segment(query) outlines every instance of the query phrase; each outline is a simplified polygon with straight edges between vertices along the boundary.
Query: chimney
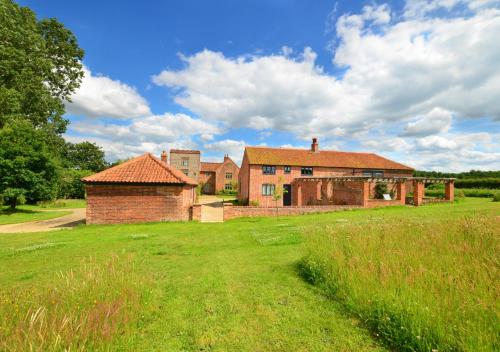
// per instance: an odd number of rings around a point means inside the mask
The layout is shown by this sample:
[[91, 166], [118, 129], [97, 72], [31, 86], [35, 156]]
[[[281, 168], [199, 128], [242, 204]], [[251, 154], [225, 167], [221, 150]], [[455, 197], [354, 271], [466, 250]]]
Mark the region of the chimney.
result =
[[229, 158], [228, 154], [225, 154], [224, 157], [224, 162], [226, 162]]
[[161, 161], [162, 161], [167, 164], [167, 154], [165, 150], [163, 150], [161, 156]]
[[318, 144], [317, 139], [315, 136], [313, 139], [312, 137], [311, 151], [314, 152], [318, 152]]

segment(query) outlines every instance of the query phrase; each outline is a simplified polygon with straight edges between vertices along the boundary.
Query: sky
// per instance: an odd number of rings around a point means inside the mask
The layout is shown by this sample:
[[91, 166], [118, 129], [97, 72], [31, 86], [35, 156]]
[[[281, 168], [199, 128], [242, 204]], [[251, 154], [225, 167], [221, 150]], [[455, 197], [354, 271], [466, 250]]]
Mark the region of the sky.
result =
[[201, 149], [203, 161], [218, 161], [227, 153], [237, 162], [241, 161], [245, 145], [309, 148], [312, 136], [319, 139], [320, 149], [374, 152], [418, 169], [441, 171], [500, 170], [500, 0], [427, 0], [385, 1], [259, 0], [98, 1], [22, 0], [20, 4], [31, 8], [40, 18], [55, 17], [74, 33], [85, 52], [83, 82], [66, 107], [70, 124], [64, 137], [70, 142], [91, 141], [103, 148], [109, 161], [127, 158], [149, 152], [158, 155], [166, 148]]

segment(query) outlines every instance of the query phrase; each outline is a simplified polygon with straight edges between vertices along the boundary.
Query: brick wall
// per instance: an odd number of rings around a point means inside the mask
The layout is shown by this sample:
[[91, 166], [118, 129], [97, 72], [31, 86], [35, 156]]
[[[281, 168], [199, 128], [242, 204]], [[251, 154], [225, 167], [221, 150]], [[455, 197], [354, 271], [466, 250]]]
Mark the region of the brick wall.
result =
[[87, 224], [135, 223], [136, 222], [189, 220], [192, 206], [194, 199], [194, 186], [160, 185], [90, 185], [86, 185], [87, 199]]
[[[225, 189], [225, 183], [231, 183], [238, 182], [240, 169], [230, 158], [225, 158], [223, 164], [217, 169], [215, 179], [215, 191], [217, 192], [221, 191]], [[232, 179], [226, 179], [226, 173], [232, 173]]]
[[[201, 164], [200, 163], [200, 153], [195, 153], [189, 152], [185, 153], [179, 152], [174, 152], [170, 151], [170, 165], [177, 169], [181, 171], [188, 170], [188, 176], [197, 182], [199, 181]], [[187, 159], [188, 166], [183, 165], [183, 159]]]
[[[297, 204], [297, 200], [293, 197], [298, 195], [293, 183], [294, 178], [302, 177], [300, 166], [292, 166], [290, 174], [284, 174], [284, 166], [276, 166], [276, 175], [264, 175], [262, 172], [262, 165], [249, 165], [244, 155], [242, 166], [240, 170], [240, 190], [239, 201], [257, 202], [259, 206], [275, 206], [275, 202], [271, 196], [266, 196], [262, 195], [262, 184], [268, 183], [276, 185], [280, 183], [280, 179], [283, 184], [292, 184], [292, 204]], [[341, 168], [315, 167], [313, 170], [315, 177], [342, 176], [362, 176], [363, 169]], [[305, 186], [308, 188], [302, 192], [302, 205], [314, 204], [314, 197], [316, 190], [315, 186]], [[395, 170], [384, 170], [384, 177], [410, 177], [411, 173]], [[373, 194], [373, 188], [376, 184], [370, 184], [370, 192]], [[284, 201], [280, 200], [278, 205], [282, 206]]]
[[359, 206], [343, 206], [339, 205], [335, 206], [305, 206], [301, 207], [293, 206], [273, 208], [272, 207], [252, 206], [234, 206], [228, 203], [224, 203], [224, 220], [227, 220], [240, 217], [251, 217], [272, 216], [276, 216], [276, 212], [278, 212], [278, 216], [285, 216], [298, 215], [312, 213], [319, 213], [339, 211], [360, 208]]
[[200, 172], [200, 180], [199, 180], [203, 185], [202, 193], [205, 194], [215, 194], [215, 183], [216, 173], [214, 172]]

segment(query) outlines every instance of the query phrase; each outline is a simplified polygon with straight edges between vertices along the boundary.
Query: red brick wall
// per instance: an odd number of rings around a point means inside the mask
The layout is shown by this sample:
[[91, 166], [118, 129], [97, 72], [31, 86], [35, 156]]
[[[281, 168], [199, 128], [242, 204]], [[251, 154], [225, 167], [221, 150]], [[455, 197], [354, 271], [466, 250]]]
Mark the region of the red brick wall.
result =
[[[218, 168], [216, 172], [215, 182], [216, 184], [215, 191], [218, 192], [224, 190], [226, 183], [238, 182], [240, 169], [231, 159], [225, 159], [221, 167]], [[226, 179], [225, 177], [226, 173], [232, 173], [232, 179]]]
[[[246, 157], [244, 157], [240, 174], [240, 200], [248, 199], [249, 202], [253, 201], [257, 201], [259, 206], [276, 206], [272, 196], [262, 196], [262, 184], [267, 183], [277, 185], [281, 177], [283, 184], [291, 184], [296, 177], [301, 177], [301, 166], [292, 166], [291, 174], [284, 174], [284, 166], [276, 166], [276, 175], [262, 175], [262, 165], [248, 165]], [[319, 177], [336, 176], [362, 176], [363, 169], [314, 167], [313, 176]], [[412, 173], [404, 172], [399, 172], [396, 170], [384, 170], [384, 177], [410, 177]], [[311, 188], [302, 191], [303, 205], [306, 205], [316, 191], [316, 186], [310, 186]], [[292, 185], [292, 204], [298, 204], [294, 200], [294, 194], [296, 197], [296, 188]], [[277, 205], [282, 206], [282, 199]], [[371, 187], [373, 189], [374, 183]]]
[[168, 221], [189, 220], [195, 193], [193, 186], [179, 186], [169, 185], [165, 186], [147, 185], [86, 185], [87, 199], [87, 224], [126, 223], [157, 221]]
[[205, 194], [215, 194], [215, 183], [216, 173], [214, 172], [200, 172], [200, 181], [203, 185], [202, 193]]
[[293, 206], [273, 208], [274, 207], [248, 206], [233, 206], [232, 204], [224, 203], [224, 220], [228, 220], [233, 218], [244, 217], [276, 216], [276, 211], [278, 211], [278, 216], [283, 216], [298, 215], [312, 213], [319, 213], [339, 211], [358, 208], [360, 206], [343, 206], [339, 205], [335, 206], [309, 206], [299, 207]]
[[250, 179], [248, 178], [250, 177], [248, 160], [245, 151], [241, 167], [239, 171], [238, 184], [238, 200], [240, 204], [247, 204], [249, 197], [249, 187], [248, 187]]

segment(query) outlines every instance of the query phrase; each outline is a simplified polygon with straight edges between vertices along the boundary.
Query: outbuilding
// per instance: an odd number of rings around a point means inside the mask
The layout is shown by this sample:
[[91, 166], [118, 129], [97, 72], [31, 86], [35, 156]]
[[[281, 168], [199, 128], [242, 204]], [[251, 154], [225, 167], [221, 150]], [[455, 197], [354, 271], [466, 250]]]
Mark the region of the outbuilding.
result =
[[148, 153], [93, 175], [83, 178], [87, 195], [87, 209], [86, 220], [87, 224], [133, 223], [138, 222], [163, 221], [185, 221], [191, 219], [191, 209], [196, 197], [195, 190], [197, 183], [180, 171], [167, 164], [165, 152], [161, 160]]

